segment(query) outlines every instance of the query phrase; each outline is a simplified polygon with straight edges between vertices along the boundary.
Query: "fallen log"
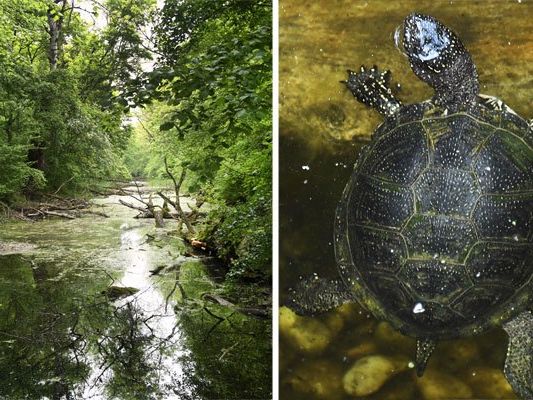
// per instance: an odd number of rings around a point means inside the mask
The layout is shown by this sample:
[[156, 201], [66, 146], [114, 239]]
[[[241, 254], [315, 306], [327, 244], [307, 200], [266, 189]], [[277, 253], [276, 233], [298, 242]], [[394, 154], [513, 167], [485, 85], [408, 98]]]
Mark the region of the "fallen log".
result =
[[64, 213], [56, 212], [57, 211], [39, 210], [42, 212], [47, 215], [60, 217], [70, 219], [75, 219], [76, 217], [72, 215]]
[[201, 298], [231, 309], [237, 312], [250, 316], [261, 318], [270, 318], [270, 313], [268, 309], [264, 308], [260, 308], [240, 307], [221, 297], [220, 296], [208, 293], [204, 293]]
[[148, 209], [143, 207], [137, 206], [136, 206], [121, 199], [119, 199], [119, 202], [123, 205], [132, 209], [134, 209], [143, 213], [149, 212], [148, 211]]

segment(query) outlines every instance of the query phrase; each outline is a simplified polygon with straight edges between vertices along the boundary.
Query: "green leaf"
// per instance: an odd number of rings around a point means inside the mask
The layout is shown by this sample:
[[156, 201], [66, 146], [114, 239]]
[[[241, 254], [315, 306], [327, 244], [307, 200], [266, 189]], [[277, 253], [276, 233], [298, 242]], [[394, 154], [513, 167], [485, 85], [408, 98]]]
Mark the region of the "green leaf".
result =
[[162, 131], [168, 131], [174, 128], [175, 128], [175, 126], [174, 121], [169, 121], [160, 125], [159, 130]]

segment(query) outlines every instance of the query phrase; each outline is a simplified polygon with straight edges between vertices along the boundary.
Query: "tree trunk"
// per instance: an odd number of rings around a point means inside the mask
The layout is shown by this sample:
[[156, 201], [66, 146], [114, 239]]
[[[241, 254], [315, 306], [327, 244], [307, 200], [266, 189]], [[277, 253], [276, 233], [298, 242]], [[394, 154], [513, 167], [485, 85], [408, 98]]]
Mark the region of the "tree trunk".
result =
[[61, 41], [64, 16], [67, 6], [67, 0], [54, 0], [55, 5], [60, 5], [60, 8], [52, 6], [47, 10], [48, 28], [48, 32], [50, 37], [48, 51], [48, 57], [51, 70], [56, 70], [62, 45]]

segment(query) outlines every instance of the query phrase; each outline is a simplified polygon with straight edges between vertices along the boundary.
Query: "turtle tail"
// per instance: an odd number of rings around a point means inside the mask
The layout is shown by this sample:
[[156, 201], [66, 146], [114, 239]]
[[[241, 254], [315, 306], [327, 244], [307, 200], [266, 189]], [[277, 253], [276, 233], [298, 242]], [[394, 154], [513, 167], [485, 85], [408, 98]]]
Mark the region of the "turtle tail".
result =
[[515, 318], [503, 325], [509, 337], [508, 350], [504, 368], [504, 372], [508, 381], [517, 395], [524, 399], [533, 399], [533, 314], [529, 310], [520, 314]]
[[416, 352], [416, 372], [418, 377], [422, 376], [426, 368], [427, 363], [435, 348], [437, 343], [433, 339], [421, 338], [417, 339]]

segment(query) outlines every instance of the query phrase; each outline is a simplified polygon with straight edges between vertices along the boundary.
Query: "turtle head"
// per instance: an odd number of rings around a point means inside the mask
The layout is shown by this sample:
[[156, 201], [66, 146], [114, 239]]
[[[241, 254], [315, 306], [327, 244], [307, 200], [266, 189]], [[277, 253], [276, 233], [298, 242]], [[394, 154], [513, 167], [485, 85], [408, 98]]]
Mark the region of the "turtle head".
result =
[[435, 101], [447, 107], [457, 108], [461, 105], [474, 101], [479, 93], [479, 87], [477, 71], [471, 57], [456, 34], [434, 17], [417, 13], [413, 13], [407, 17], [395, 32], [395, 41], [397, 46], [408, 58], [413, 72], [422, 80], [434, 88], [436, 92]]

